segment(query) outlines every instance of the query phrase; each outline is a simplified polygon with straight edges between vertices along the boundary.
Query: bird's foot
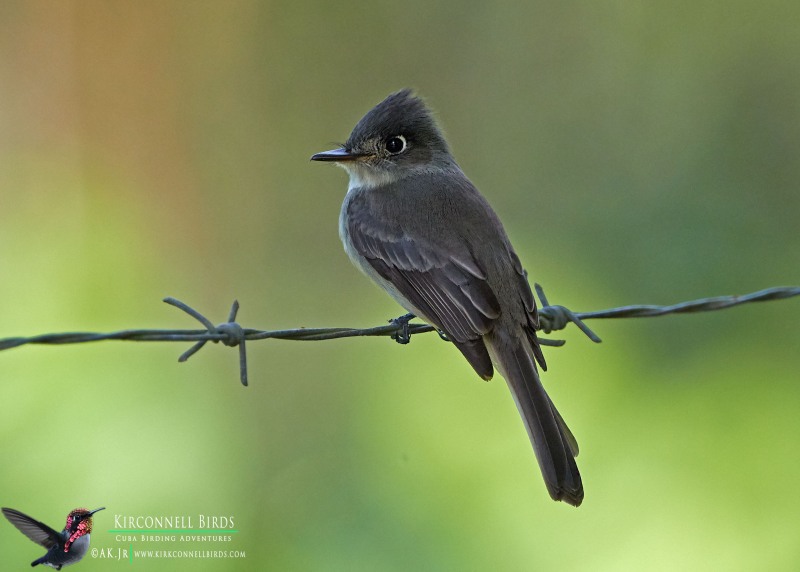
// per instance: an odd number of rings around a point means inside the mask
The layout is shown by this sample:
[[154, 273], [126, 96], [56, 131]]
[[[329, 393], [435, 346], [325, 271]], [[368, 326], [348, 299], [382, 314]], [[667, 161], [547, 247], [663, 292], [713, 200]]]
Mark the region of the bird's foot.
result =
[[396, 325], [399, 329], [395, 333], [391, 334], [391, 338], [400, 344], [407, 344], [410, 342], [411, 336], [409, 329], [409, 322], [416, 317], [413, 313], [409, 313], [399, 317], [389, 320], [389, 323]]

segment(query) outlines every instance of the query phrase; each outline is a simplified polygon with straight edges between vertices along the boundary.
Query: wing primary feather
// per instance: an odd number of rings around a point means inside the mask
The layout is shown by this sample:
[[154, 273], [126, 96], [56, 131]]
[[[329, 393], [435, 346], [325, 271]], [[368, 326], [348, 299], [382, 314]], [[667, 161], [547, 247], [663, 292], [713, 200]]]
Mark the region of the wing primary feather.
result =
[[21, 532], [32, 541], [48, 549], [60, 542], [61, 538], [59, 533], [47, 525], [17, 510], [8, 508], [2, 508], [2, 512], [9, 521]]

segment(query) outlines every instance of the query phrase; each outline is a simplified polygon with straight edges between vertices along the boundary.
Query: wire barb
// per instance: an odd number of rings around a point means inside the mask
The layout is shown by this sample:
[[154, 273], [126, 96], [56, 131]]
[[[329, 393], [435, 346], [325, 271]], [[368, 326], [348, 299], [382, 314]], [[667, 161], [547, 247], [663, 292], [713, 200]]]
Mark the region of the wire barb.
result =
[[552, 332], [564, 329], [569, 322], [573, 323], [591, 340], [596, 343], [601, 343], [602, 340], [582, 321], [580, 317], [564, 306], [556, 305], [554, 306], [549, 304], [542, 287], [538, 283], [534, 283], [535, 290], [542, 304], [542, 309], [538, 312], [540, 320], [540, 327], [543, 332], [548, 334]]
[[[240, 381], [244, 386], [248, 385], [247, 363], [245, 345], [246, 340], [276, 339], [306, 341], [316, 341], [361, 336], [388, 336], [395, 339], [414, 334], [436, 331], [431, 325], [404, 323], [394, 320], [386, 325], [363, 329], [345, 328], [303, 328], [266, 331], [242, 328], [236, 321], [239, 305], [237, 301], [233, 302], [227, 321], [216, 326], [204, 316], [186, 304], [169, 296], [163, 301], [189, 314], [203, 325], [203, 330], [162, 330], [156, 329], [124, 330], [106, 333], [73, 332], [46, 334], [29, 337], [15, 337], [0, 339], [0, 351], [28, 344], [58, 345], [113, 340], [149, 342], [166, 341], [197, 342], [179, 357], [179, 362], [184, 362], [198, 351], [208, 342], [220, 342], [229, 347], [239, 346]], [[667, 306], [645, 305], [635, 305], [590, 312], [573, 312], [562, 306], [550, 305], [541, 287], [536, 283], [535, 288], [543, 306], [539, 311], [541, 330], [546, 333], [562, 330], [571, 322], [595, 343], [601, 339], [584, 324], [582, 320], [630, 317], [650, 317], [725, 309], [746, 303], [786, 299], [800, 295], [800, 286], [774, 287], [743, 295], [714, 297], [684, 302]], [[565, 341], [540, 338], [541, 345], [562, 346]]]
[[219, 338], [200, 339], [177, 359], [183, 363], [200, 350], [209, 340], [215, 343], [220, 342], [229, 347], [239, 346], [240, 370], [240, 380], [243, 386], [248, 386], [247, 364], [245, 340], [245, 330], [235, 321], [239, 308], [238, 300], [234, 300], [228, 317], [228, 321], [216, 326], [202, 314], [183, 302], [171, 297], [167, 297], [162, 301], [182, 310], [197, 320], [206, 327], [208, 333], [214, 336], [219, 335], [223, 336]]

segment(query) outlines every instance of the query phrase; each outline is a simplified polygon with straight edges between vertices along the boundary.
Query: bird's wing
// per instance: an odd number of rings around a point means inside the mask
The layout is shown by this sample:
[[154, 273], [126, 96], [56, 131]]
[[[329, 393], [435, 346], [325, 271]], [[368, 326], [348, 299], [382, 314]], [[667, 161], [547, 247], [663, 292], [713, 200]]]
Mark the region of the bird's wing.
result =
[[19, 530], [32, 541], [48, 549], [61, 542], [61, 537], [59, 533], [45, 524], [30, 517], [19, 511], [8, 508], [2, 508], [2, 511], [6, 518]]
[[486, 379], [491, 378], [493, 371], [492, 364], [481, 337], [491, 330], [493, 321], [500, 316], [500, 306], [483, 270], [478, 265], [468, 250], [463, 248], [456, 252], [446, 252], [423, 243], [406, 233], [397, 229], [387, 232], [387, 225], [381, 223], [369, 209], [356, 208], [349, 211], [348, 230], [352, 245], [359, 254], [364, 257], [380, 276], [391, 283], [423, 317], [445, 333], [463, 353], [477, 372]]

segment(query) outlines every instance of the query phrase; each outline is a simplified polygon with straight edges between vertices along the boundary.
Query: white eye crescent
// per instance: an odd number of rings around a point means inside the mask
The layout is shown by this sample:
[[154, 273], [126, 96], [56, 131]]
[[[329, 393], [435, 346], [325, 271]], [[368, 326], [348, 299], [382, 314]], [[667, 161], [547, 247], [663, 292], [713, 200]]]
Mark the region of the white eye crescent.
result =
[[401, 153], [406, 150], [407, 146], [407, 141], [403, 135], [397, 135], [391, 137], [387, 139], [385, 143], [385, 147], [388, 152], [393, 155]]

